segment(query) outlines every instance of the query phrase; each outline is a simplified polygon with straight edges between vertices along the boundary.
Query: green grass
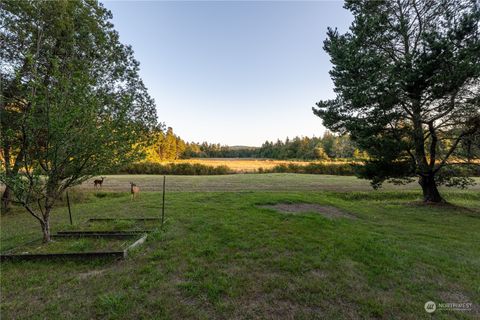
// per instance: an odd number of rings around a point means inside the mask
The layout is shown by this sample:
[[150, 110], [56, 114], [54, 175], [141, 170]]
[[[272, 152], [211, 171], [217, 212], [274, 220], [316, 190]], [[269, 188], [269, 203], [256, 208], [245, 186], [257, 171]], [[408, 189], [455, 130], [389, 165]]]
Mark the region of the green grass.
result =
[[135, 231], [150, 230], [154, 230], [160, 227], [160, 220], [137, 220], [119, 219], [109, 221], [91, 221], [79, 224], [65, 226], [64, 230], [94, 231]]
[[[350, 176], [303, 174], [277, 173], [270, 174], [240, 174], [217, 176], [167, 176], [167, 191], [192, 192], [254, 191], [281, 191], [285, 192], [298, 191], [338, 191], [342, 192], [359, 191], [372, 191], [369, 181], [360, 179]], [[134, 182], [141, 188], [141, 193], [145, 191], [162, 191], [163, 176], [159, 175], [108, 175], [105, 180], [101, 190], [95, 193], [97, 197], [104, 197], [108, 191], [125, 192], [130, 192], [130, 181]], [[384, 184], [383, 190], [391, 191], [404, 190], [418, 190], [419, 186], [417, 182], [405, 185]], [[93, 183], [94, 177], [76, 189], [94, 191]], [[475, 178], [477, 184], [468, 190], [480, 192], [480, 177]], [[459, 191], [454, 188], [442, 188], [451, 192]]]
[[[257, 175], [243, 192], [237, 184], [229, 192], [167, 192], [166, 216], [168, 220], [164, 231], [151, 234], [145, 243], [123, 262], [4, 262], [1, 269], [1, 316], [6, 319], [214, 319], [263, 319], [267, 318], [288, 319], [431, 319], [424, 309], [425, 301], [446, 302], [472, 302], [475, 310], [469, 312], [436, 311], [434, 319], [474, 319], [480, 317], [480, 194], [476, 191], [442, 191], [452, 206], [426, 206], [417, 204], [421, 193], [411, 188], [378, 192], [357, 190], [354, 184], [349, 192], [297, 189], [304, 188], [309, 177], [286, 175], [285, 183], [290, 184], [291, 192], [276, 191], [284, 186], [266, 187], [272, 183], [270, 175]], [[131, 201], [128, 194], [108, 193], [102, 198], [87, 196], [84, 203], [73, 205], [73, 217], [76, 224], [93, 217], [122, 217], [143, 216], [158, 217], [161, 209], [161, 192], [144, 192], [137, 201]], [[1, 246], [3, 250], [40, 236], [40, 230], [33, 218], [20, 210], [1, 220]], [[357, 219], [329, 219], [314, 213], [288, 215], [257, 206], [279, 202], [290, 203], [304, 202], [335, 206], [357, 217]], [[67, 208], [61, 207], [54, 212], [52, 228], [58, 230], [68, 225]], [[227, 175], [224, 181], [226, 191], [232, 181]], [[191, 183], [207, 183], [192, 178]], [[129, 177], [139, 181], [144, 178]]]
[[89, 252], [110, 251], [122, 251], [129, 245], [133, 243], [136, 239], [116, 239], [108, 238], [108, 239], [84, 237], [76, 238], [71, 237], [67, 238], [54, 238], [52, 242], [47, 244], [43, 244], [41, 240], [35, 241], [16, 247], [8, 253], [15, 254], [22, 254], [69, 253]]

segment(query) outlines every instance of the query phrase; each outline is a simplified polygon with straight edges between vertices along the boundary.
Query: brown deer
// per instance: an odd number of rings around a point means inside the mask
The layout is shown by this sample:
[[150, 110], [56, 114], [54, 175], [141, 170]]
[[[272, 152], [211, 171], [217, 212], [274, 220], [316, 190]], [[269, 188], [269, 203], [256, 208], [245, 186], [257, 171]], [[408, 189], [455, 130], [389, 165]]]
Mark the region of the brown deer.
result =
[[94, 187], [100, 186], [101, 188], [104, 181], [105, 177], [101, 177], [101, 179], [98, 179], [94, 180]]
[[132, 200], [134, 200], [137, 196], [138, 198], [138, 195], [140, 191], [140, 189], [135, 183], [131, 182], [130, 181], [131, 187]]

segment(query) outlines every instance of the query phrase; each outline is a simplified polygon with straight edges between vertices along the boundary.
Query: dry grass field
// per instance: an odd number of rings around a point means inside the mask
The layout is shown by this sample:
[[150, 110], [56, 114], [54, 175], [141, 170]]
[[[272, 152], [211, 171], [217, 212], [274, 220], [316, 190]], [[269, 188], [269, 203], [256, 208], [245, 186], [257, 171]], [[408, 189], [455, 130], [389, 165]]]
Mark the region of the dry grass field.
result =
[[[241, 173], [247, 173], [254, 172], [261, 168], [266, 169], [271, 169], [278, 165], [288, 165], [289, 163], [293, 163], [297, 165], [307, 165], [312, 162], [317, 163], [322, 163], [318, 161], [284, 160], [263, 159], [247, 158], [192, 158], [194, 159], [176, 160], [175, 163], [189, 163], [194, 164], [196, 163], [209, 166], [220, 166], [222, 165], [227, 166], [236, 172]], [[341, 161], [328, 161], [328, 163], [346, 163]]]

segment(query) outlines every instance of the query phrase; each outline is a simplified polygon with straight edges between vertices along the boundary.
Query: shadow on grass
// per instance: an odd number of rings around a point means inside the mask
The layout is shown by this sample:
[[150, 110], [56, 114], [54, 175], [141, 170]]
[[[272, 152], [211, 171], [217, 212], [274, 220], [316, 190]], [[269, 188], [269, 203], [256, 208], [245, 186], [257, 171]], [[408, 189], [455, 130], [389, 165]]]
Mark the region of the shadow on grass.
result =
[[403, 205], [408, 206], [422, 208], [433, 208], [441, 210], [449, 211], [451, 213], [452, 211], [458, 214], [466, 214], [472, 217], [480, 218], [480, 211], [468, 207], [457, 205], [453, 203], [449, 202], [436, 203], [432, 202], [425, 202], [421, 200], [414, 201], [403, 203]]

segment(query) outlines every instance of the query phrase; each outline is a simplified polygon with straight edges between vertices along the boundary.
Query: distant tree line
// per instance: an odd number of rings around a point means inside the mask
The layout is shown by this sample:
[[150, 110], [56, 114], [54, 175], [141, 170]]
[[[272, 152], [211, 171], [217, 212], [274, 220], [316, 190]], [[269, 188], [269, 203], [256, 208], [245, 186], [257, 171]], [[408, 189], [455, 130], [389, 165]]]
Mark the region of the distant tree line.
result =
[[219, 144], [210, 144], [205, 142], [201, 144], [192, 143], [188, 143], [184, 154], [184, 158], [193, 158], [197, 157], [204, 158], [230, 158], [234, 157], [243, 158], [293, 159], [312, 160], [325, 160], [343, 158], [365, 158], [366, 154], [360, 151], [352, 140], [347, 135], [343, 136], [338, 136], [326, 131], [322, 137], [294, 137], [293, 139], [287, 138], [283, 141], [279, 139], [275, 142], [271, 141], [267, 141], [260, 147], [237, 147], [223, 146]]
[[335, 135], [327, 130], [322, 137], [296, 137], [292, 139], [287, 138], [285, 141], [278, 140], [275, 142], [266, 141], [257, 151], [257, 157], [263, 158], [280, 159], [328, 160], [331, 159], [348, 158], [350, 159], [354, 158], [358, 159], [365, 158], [367, 155], [359, 150], [348, 135], [340, 136]]
[[257, 157], [258, 149], [257, 147], [235, 146], [230, 146], [205, 142], [201, 143], [190, 142], [192, 143], [187, 143], [186, 149], [184, 154], [184, 158], [188, 159], [189, 158], [252, 158]]
[[266, 141], [261, 147], [231, 146], [205, 142], [201, 143], [190, 142], [186, 142], [173, 132], [173, 128], [169, 127], [165, 130], [164, 125], [159, 125], [153, 132], [150, 139], [152, 141], [145, 151], [146, 154], [145, 161], [149, 162], [170, 161], [179, 159], [200, 158], [260, 158], [279, 159], [324, 160], [344, 158], [353, 159], [363, 159], [367, 157], [366, 153], [360, 151], [348, 135], [340, 136], [335, 135], [328, 131], [321, 137], [295, 137], [291, 139], [272, 141]]
[[[284, 160], [290, 159], [307, 160], [336, 160], [341, 159], [366, 160], [370, 158], [366, 151], [361, 151], [356, 142], [351, 139], [349, 135], [337, 135], [327, 131], [320, 137], [302, 137], [286, 138], [285, 140], [269, 141], [264, 142], [261, 147], [235, 146], [230, 146], [206, 142], [200, 143], [184, 141], [181, 137], [175, 134], [172, 127], [166, 127], [160, 123], [150, 134], [148, 146], [144, 150], [145, 155], [144, 162], [156, 163], [166, 161], [195, 158], [262, 158]], [[478, 142], [473, 142], [459, 148], [459, 152], [467, 153], [474, 149], [478, 149]], [[449, 146], [448, 141], [439, 145], [439, 151], [447, 150]]]

